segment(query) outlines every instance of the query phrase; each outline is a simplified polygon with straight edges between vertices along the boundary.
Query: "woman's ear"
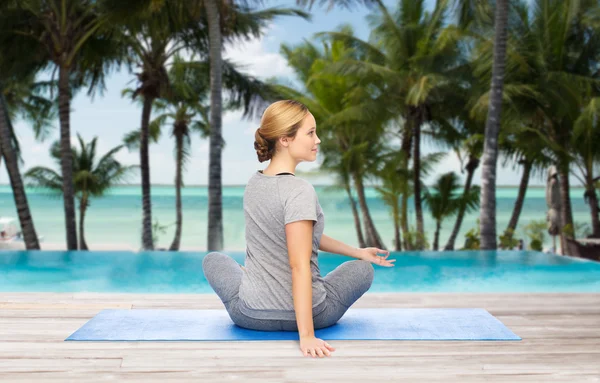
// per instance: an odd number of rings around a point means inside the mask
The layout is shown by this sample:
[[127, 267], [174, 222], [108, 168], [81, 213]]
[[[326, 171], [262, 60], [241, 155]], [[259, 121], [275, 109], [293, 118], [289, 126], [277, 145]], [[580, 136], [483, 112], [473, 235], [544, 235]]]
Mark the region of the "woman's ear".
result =
[[289, 143], [289, 138], [287, 137], [280, 137], [279, 140], [280, 144], [284, 147], [288, 147]]

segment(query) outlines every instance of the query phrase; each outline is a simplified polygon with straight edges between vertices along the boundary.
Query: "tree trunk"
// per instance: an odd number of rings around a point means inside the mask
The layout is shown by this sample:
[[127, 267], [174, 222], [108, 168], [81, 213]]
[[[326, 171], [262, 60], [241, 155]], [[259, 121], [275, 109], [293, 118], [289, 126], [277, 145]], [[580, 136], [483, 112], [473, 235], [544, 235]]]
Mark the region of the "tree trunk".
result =
[[592, 227], [592, 237], [596, 238], [600, 238], [600, 225], [599, 214], [598, 199], [595, 188], [592, 181], [591, 185], [588, 185], [588, 189], [586, 190], [586, 194], [588, 198], [588, 201], [590, 208]]
[[524, 164], [522, 177], [520, 183], [517, 199], [516, 199], [512, 215], [506, 230], [510, 230], [514, 233], [517, 226], [518, 222], [522, 209], [525, 198], [530, 177], [530, 174], [532, 166], [532, 161], [525, 160]]
[[79, 234], [79, 238], [80, 244], [79, 249], [82, 250], [89, 250], [87, 244], [85, 240], [85, 236], [84, 225], [85, 215], [87, 207], [88, 201], [88, 197], [84, 194], [80, 202], [80, 207]]
[[396, 204], [393, 208], [394, 230], [394, 243], [395, 251], [402, 251], [402, 238], [400, 232], [400, 228], [399, 221], [400, 215], [399, 210], [397, 206], [397, 201], [395, 201], [395, 205]]
[[176, 193], [176, 223], [175, 236], [171, 245], [169, 249], [171, 251], [178, 251], [180, 247], [181, 238], [182, 230], [182, 203], [181, 198], [182, 178], [183, 156], [183, 136], [179, 132], [176, 136], [176, 151], [177, 155], [176, 162], [176, 177], [175, 181]]
[[497, 249], [496, 222], [496, 177], [498, 153], [498, 140], [500, 125], [505, 64], [507, 33], [508, 0], [497, 0], [495, 15], [494, 58], [492, 71], [491, 92], [489, 103], [489, 109], [486, 123], [482, 171], [482, 188], [480, 208], [480, 222], [481, 240], [480, 249], [485, 250]]
[[67, 250], [77, 250], [77, 238], [75, 212], [73, 173], [72, 164], [73, 160], [72, 155], [70, 127], [70, 113], [71, 91], [69, 81], [69, 69], [61, 66], [59, 69], [59, 108], [60, 130], [61, 156], [61, 168], [63, 180], [63, 194]]
[[413, 151], [413, 176], [414, 200], [416, 219], [417, 232], [416, 245], [417, 250], [424, 250], [424, 222], [422, 206], [420, 171], [420, 132], [422, 120], [420, 110], [416, 109], [413, 118], [412, 125], [413, 123], [413, 136], [414, 140]]
[[[404, 250], [412, 250], [412, 248], [408, 242], [408, 234], [409, 230], [408, 221], [408, 200], [409, 196], [407, 191], [404, 192], [401, 198], [401, 212], [400, 223], [402, 230], [402, 236], [404, 240]], [[411, 157], [412, 139], [412, 131], [408, 123], [407, 123], [402, 133], [401, 152], [404, 153], [404, 157], [405, 161], [404, 166], [404, 170], [408, 169], [408, 164]]]
[[402, 153], [404, 153], [405, 166], [408, 167], [408, 163], [411, 157], [412, 139], [413, 137], [411, 128], [407, 117], [407, 121], [404, 128], [402, 135], [401, 147], [400, 149]]
[[363, 214], [363, 220], [365, 228], [366, 238], [366, 245], [369, 247], [376, 247], [380, 249], [385, 250], [385, 248], [371, 218], [366, 199], [364, 192], [364, 186], [362, 180], [358, 175], [354, 174], [355, 186], [357, 190], [358, 200], [359, 198], [359, 204]]
[[404, 241], [404, 250], [412, 250], [412, 246], [408, 242], [409, 235], [408, 234], [409, 230], [408, 223], [408, 192], [402, 193], [401, 202], [401, 212], [400, 223], [402, 230], [402, 234]]
[[210, 109], [210, 137], [209, 160], [209, 193], [207, 247], [207, 251], [219, 251], [223, 249], [224, 243], [223, 239], [221, 162], [222, 154], [222, 42], [219, 13], [216, 0], [204, 0], [208, 23], [209, 40], [211, 100]]
[[[465, 183], [462, 197], [465, 201], [471, 189], [473, 176], [475, 171], [479, 165], [479, 158], [469, 154], [469, 160], [466, 166], [467, 174], [466, 182]], [[445, 246], [444, 251], [450, 251], [454, 250], [455, 242], [461, 227], [465, 212], [467, 206], [463, 204], [459, 210], [455, 223], [453, 230]]]
[[1, 84], [0, 85], [0, 159], [4, 158], [9, 177], [21, 230], [25, 244], [26, 250], [40, 250], [40, 246], [29, 207], [27, 198], [18, 165], [18, 159], [14, 149], [11, 143], [11, 124], [9, 120]]
[[346, 183], [345, 185], [345, 189], [349, 198], [352, 211], [354, 220], [355, 228], [356, 229], [359, 246], [361, 249], [366, 247], [361, 226], [360, 218], [358, 212], [354, 198], [351, 193], [350, 185]]
[[[575, 238], [575, 228], [573, 222], [572, 209], [570, 197], [569, 193], [570, 189], [569, 177], [569, 173], [561, 170], [564, 168], [568, 169], [569, 165], [568, 164], [564, 166], [559, 166], [559, 179], [561, 202], [561, 224], [564, 225], [560, 228], [562, 249], [561, 250], [562, 255], [570, 255], [571, 253], [566, 238]], [[564, 227], [568, 225], [571, 227], [573, 232], [573, 236], [564, 233]]]
[[140, 137], [140, 160], [141, 176], [142, 198], [143, 219], [142, 224], [142, 248], [145, 250], [154, 250], [152, 234], [151, 190], [149, 155], [149, 128], [152, 106], [154, 98], [144, 94], [144, 100], [142, 114]]
[[442, 222], [438, 221], [436, 223], [436, 229], [434, 238], [433, 249], [434, 251], [438, 251], [439, 245], [439, 237], [441, 229], [441, 223]]

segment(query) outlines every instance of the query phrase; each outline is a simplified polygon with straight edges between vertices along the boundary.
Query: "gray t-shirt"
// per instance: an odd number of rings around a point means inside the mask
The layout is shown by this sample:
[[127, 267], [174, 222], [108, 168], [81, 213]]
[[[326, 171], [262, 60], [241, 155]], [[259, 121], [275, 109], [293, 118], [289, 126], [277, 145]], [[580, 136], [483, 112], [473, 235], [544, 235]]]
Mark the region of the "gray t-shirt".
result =
[[313, 245], [310, 265], [312, 273], [313, 315], [320, 313], [325, 307], [326, 292], [319, 269], [317, 259], [319, 246], [324, 227], [324, 216], [314, 187], [307, 181], [290, 174], [270, 176], [258, 171], [250, 178], [245, 189], [243, 200], [246, 242], [245, 271], [241, 282], [239, 294], [240, 300], [240, 311], [249, 317], [260, 319], [295, 320], [292, 290], [292, 278], [286, 239], [285, 224], [301, 220], [313, 220]]

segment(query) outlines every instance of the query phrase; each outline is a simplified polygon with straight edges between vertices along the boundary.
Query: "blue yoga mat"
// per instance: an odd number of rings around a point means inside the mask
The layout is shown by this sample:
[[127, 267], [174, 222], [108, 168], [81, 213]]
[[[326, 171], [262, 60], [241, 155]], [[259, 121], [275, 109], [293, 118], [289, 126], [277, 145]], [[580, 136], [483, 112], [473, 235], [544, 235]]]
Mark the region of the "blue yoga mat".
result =
[[[434, 309], [430, 308], [416, 309], [384, 308], [369, 309], [351, 308], [334, 326], [314, 331], [316, 336], [325, 340], [489, 340], [505, 341], [522, 339], [507, 328], [497, 319], [484, 309], [459, 308], [453, 309]], [[253, 341], [276, 340], [298, 340], [298, 332], [270, 332], [249, 330], [235, 326], [225, 310], [110, 309], [106, 309], [99, 313], [65, 340], [70, 341]]]

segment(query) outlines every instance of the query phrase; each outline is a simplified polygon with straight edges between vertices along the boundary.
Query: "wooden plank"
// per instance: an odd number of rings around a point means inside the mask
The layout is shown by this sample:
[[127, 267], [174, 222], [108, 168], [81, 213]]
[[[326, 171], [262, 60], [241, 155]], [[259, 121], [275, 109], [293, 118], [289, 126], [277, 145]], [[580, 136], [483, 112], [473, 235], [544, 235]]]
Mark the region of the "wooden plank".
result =
[[426, 341], [330, 341], [338, 349], [330, 359], [301, 357], [297, 341], [249, 342], [64, 342], [65, 338], [104, 308], [138, 309], [143, 308], [223, 308], [222, 304], [214, 294], [10, 293], [0, 293], [0, 381], [58, 380], [119, 381], [189, 380], [261, 382], [278, 381], [300, 382], [319, 380], [341, 381], [390, 380], [394, 381], [461, 382], [489, 381], [494, 382], [585, 382], [600, 381], [600, 330], [600, 294], [504, 294], [406, 293], [366, 294], [352, 307], [484, 307], [524, 340], [519, 342]]
[[50, 303], [46, 304], [33, 302], [24, 303], [18, 302], [4, 302], [0, 304], [0, 310], [28, 310], [32, 309], [41, 310], [91, 310], [114, 309], [131, 309], [132, 305], [125, 303]]
[[82, 370], [86, 371], [105, 370], [115, 368], [119, 368], [122, 362], [122, 358], [64, 358], [59, 361], [54, 359], [30, 359], [26, 358], [10, 359], [4, 359], [0, 358], [0, 371], [5, 372], [32, 372], [55, 371], [73, 371]]
[[[177, 359], [218, 358], [216, 359], [231, 358], [233, 353], [236, 359], [255, 359], [257, 347], [267, 353], [277, 353], [280, 358], [286, 356], [297, 358], [300, 352], [296, 343], [286, 342], [286, 347], [274, 347], [266, 342], [252, 345], [242, 345], [230, 344], [228, 348], [218, 347], [218, 343], [197, 344], [204, 347], [192, 348], [174, 348], [174, 343], [163, 343], [162, 347], [156, 346], [152, 348], [103, 348], [99, 347], [86, 349], [65, 347], [47, 346], [41, 347], [36, 342], [36, 346], [29, 349], [18, 349], [0, 348], [0, 358], [17, 358], [21, 357], [55, 359], [74, 357], [99, 357], [103, 358], [116, 357], [138, 357], [151, 359], [158, 354], [163, 360]], [[471, 357], [475, 352], [479, 356], [492, 356], [500, 358], [511, 358], [517, 355], [525, 356], [532, 355], [544, 356], [548, 355], [554, 357], [565, 355], [569, 357], [581, 354], [592, 355], [595, 359], [600, 359], [600, 350], [595, 345], [586, 347], [580, 345], [562, 346], [560, 350], [546, 347], [527, 347], [519, 348], [505, 347], [500, 350], [490, 347], [484, 349], [473, 345], [459, 349], [439, 347], [441, 342], [434, 347], [415, 349], [409, 346], [402, 346], [399, 341], [394, 345], [384, 345], [356, 348], [348, 347], [344, 341], [334, 344], [338, 349], [332, 357], [347, 358], [357, 358], [364, 357], [365, 353], [375, 353], [379, 351], [376, 355], [383, 354], [385, 358], [427, 357], [431, 356], [438, 357]], [[66, 342], [69, 346], [78, 342]]]

